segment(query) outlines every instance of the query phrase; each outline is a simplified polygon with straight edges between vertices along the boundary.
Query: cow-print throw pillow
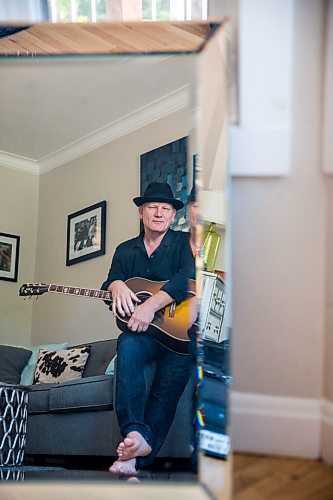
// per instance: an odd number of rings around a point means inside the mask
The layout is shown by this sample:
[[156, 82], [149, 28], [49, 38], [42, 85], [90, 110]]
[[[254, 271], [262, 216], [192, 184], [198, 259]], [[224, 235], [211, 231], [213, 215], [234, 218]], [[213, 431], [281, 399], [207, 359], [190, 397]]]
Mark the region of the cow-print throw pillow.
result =
[[91, 349], [88, 345], [87, 347], [72, 349], [52, 351], [40, 350], [34, 376], [34, 384], [47, 383], [58, 383], [81, 378]]

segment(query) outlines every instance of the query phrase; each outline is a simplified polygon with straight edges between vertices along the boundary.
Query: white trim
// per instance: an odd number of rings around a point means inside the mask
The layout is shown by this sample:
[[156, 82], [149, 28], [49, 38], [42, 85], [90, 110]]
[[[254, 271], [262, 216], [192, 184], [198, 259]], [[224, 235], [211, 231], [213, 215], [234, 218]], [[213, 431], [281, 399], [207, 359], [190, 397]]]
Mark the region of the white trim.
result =
[[1, 166], [18, 170], [24, 171], [38, 175], [39, 173], [39, 166], [38, 161], [27, 158], [0, 151], [0, 164]]
[[326, 33], [325, 60], [324, 87], [323, 114], [323, 136], [322, 153], [323, 171], [328, 174], [333, 174], [333, 143], [332, 139], [333, 129], [333, 3], [331, 0], [328, 4], [328, 9]]
[[115, 140], [151, 123], [177, 111], [189, 105], [189, 86], [185, 86], [163, 97], [108, 125], [52, 154], [39, 160], [40, 172], [42, 174], [60, 166], [102, 146]]
[[184, 0], [170, 0], [170, 20], [173, 20], [180, 21], [185, 19], [185, 5]]
[[94, 23], [98, 22], [97, 21], [97, 17], [96, 4], [96, 0], [91, 0], [91, 21]]
[[233, 449], [237, 451], [314, 458], [319, 458], [321, 451], [321, 422], [325, 417], [324, 407], [330, 420], [332, 413], [327, 413], [327, 407], [332, 412], [332, 405], [319, 399], [298, 398], [245, 393], [231, 391], [231, 425], [233, 441]]
[[152, 0], [151, 3], [151, 14], [152, 12], [151, 17], [152, 15], [151, 19], [154, 21], [156, 21], [157, 17], [157, 4], [156, 0]]
[[15, 155], [0, 151], [0, 165], [19, 170], [24, 170], [36, 174], [43, 174], [69, 162], [85, 154], [132, 132], [190, 105], [190, 87], [187, 85], [153, 102], [90, 134], [39, 160], [32, 160]]
[[323, 421], [327, 424], [333, 427], [333, 402], [326, 400], [323, 403]]
[[230, 165], [230, 172], [233, 177], [242, 176], [252, 177], [257, 176], [265, 176], [269, 177], [287, 175], [290, 169], [291, 133], [289, 129], [285, 127], [272, 126], [253, 128], [248, 127], [230, 126], [229, 129], [230, 139], [229, 143], [230, 153], [229, 159]]
[[192, 16], [192, 0], [186, 0], [185, 5], [186, 16], [186, 20], [191, 20]]
[[[233, 154], [231, 166], [231, 175], [267, 176], [285, 175], [290, 171], [291, 159], [292, 102], [292, 63], [294, 28], [294, 0], [254, 0], [250, 2], [246, 0], [239, 0], [239, 120], [240, 128], [234, 132], [237, 138], [232, 138], [237, 145], [237, 151]], [[267, 139], [269, 146], [273, 147], [268, 156]], [[261, 151], [265, 144], [264, 156]], [[278, 156], [274, 155], [278, 150]]]
[[75, 23], [77, 20], [77, 0], [71, 0], [71, 22]]
[[57, 15], [56, 0], [50, 0], [51, 8], [51, 21], [52, 23], [56, 23], [57, 21]]
[[202, 0], [202, 20], [207, 20], [208, 5], [208, 1], [206, 0]]

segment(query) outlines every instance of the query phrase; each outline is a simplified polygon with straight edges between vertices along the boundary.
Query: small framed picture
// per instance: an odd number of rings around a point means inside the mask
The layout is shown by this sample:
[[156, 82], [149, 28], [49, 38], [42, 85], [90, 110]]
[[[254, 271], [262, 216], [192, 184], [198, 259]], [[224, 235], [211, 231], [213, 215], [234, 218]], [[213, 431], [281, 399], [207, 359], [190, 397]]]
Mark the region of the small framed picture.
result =
[[20, 236], [4, 233], [0, 233], [0, 280], [10, 281], [17, 282], [18, 274], [19, 253], [20, 241]]
[[100, 256], [105, 254], [105, 239], [106, 217], [106, 201], [103, 201], [83, 209], [68, 216], [67, 235], [67, 241], [66, 264], [68, 266], [90, 259]]

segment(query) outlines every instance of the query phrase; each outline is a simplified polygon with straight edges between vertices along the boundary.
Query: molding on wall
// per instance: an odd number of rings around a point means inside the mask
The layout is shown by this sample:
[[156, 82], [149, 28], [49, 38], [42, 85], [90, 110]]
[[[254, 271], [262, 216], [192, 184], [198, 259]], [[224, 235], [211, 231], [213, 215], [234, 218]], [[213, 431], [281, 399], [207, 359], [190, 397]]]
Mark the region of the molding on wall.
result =
[[39, 173], [39, 166], [37, 161], [19, 156], [7, 153], [3, 151], [0, 151], [0, 165], [4, 167], [11, 168], [17, 170], [24, 171], [38, 175]]
[[133, 112], [85, 137], [46, 157], [39, 160], [40, 172], [42, 174], [49, 171], [92, 151], [100, 147], [164, 117], [173, 113], [189, 105], [189, 86], [185, 86]]
[[37, 174], [43, 174], [69, 162], [102, 146], [160, 119], [165, 117], [190, 105], [190, 87], [187, 85], [131, 113], [112, 123], [49, 155], [38, 160], [25, 159], [15, 155], [9, 154], [4, 152], [0, 152], [0, 164], [8, 167], [31, 172]]
[[284, 176], [289, 173], [291, 164], [292, 99], [293, 66], [292, 61], [294, 37], [294, 0], [286, 0], [278, 2], [274, 0], [239, 0], [238, 20], [239, 46], [238, 92], [239, 98], [239, 126], [232, 127], [230, 133], [231, 144], [230, 159], [230, 171], [232, 176]]
[[321, 426], [323, 419], [333, 419], [333, 404], [327, 401], [316, 399], [275, 396], [231, 391], [231, 409], [233, 444], [234, 451], [314, 458], [318, 458], [321, 454]]

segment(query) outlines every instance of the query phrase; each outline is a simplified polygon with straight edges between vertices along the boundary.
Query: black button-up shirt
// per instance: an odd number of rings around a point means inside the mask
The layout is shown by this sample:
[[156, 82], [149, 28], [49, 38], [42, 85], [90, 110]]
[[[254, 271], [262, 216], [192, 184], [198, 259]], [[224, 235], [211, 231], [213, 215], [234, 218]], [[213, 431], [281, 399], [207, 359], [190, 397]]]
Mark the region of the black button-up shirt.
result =
[[187, 297], [188, 283], [188, 278], [195, 279], [195, 261], [189, 243], [189, 238], [188, 233], [169, 229], [165, 235], [159, 247], [148, 257], [143, 238], [143, 232], [137, 237], [129, 240], [119, 245], [116, 249], [106, 281], [102, 285], [102, 289], [106, 290], [113, 281], [120, 280], [125, 281], [130, 278], [135, 277], [140, 277], [156, 281], [169, 281], [160, 289], [167, 293], [178, 303], [182, 301]]

